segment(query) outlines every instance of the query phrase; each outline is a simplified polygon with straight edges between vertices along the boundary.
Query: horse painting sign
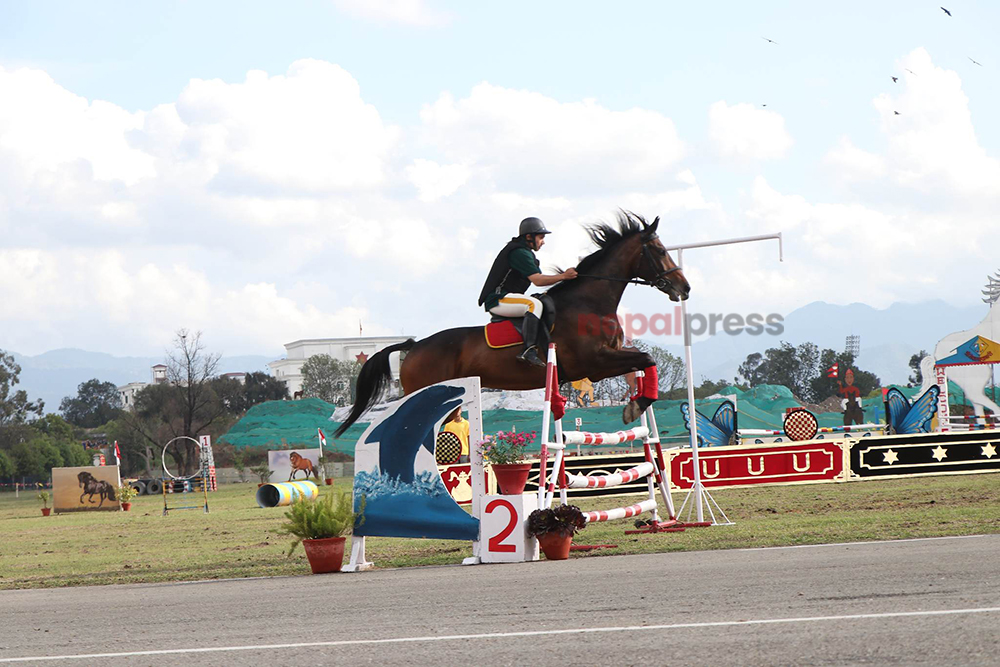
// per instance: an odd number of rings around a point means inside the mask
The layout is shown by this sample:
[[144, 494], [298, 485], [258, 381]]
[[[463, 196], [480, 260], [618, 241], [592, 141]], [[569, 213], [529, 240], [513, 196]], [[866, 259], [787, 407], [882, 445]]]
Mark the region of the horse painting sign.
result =
[[52, 468], [53, 488], [53, 505], [55, 513], [92, 510], [121, 510], [116, 491], [120, 483], [119, 466], [90, 466], [86, 467]]
[[298, 450], [280, 450], [268, 452], [268, 465], [272, 472], [269, 481], [274, 482], [283, 482], [308, 479], [312, 477], [319, 477], [319, 467], [320, 449], [300, 449]]

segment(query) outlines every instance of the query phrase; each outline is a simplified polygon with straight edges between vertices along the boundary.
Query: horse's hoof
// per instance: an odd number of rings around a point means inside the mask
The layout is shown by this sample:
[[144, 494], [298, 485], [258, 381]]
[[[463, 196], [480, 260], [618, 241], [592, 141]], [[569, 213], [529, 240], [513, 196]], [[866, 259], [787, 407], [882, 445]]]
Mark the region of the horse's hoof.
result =
[[636, 401], [631, 401], [624, 407], [623, 414], [623, 423], [626, 424], [633, 422], [641, 417], [643, 410]]

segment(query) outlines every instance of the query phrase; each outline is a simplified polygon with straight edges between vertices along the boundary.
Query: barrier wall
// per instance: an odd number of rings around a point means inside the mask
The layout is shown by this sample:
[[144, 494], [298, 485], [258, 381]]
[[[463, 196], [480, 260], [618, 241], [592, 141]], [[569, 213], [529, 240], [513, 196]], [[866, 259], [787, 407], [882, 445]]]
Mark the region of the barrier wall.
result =
[[[711, 488], [823, 483], [837, 483], [928, 475], [1000, 472], [1000, 430], [845, 438], [828, 438], [792, 443], [699, 448], [703, 486]], [[613, 474], [635, 467], [645, 460], [642, 452], [632, 454], [568, 456], [564, 460], [567, 474], [592, 476]], [[673, 491], [691, 489], [693, 479], [690, 450], [685, 448], [663, 450], [668, 460], [669, 482]], [[569, 498], [607, 497], [646, 494], [647, 486], [643, 479], [613, 488], [571, 488], [567, 490]], [[537, 491], [538, 462], [534, 461], [526, 492]]]

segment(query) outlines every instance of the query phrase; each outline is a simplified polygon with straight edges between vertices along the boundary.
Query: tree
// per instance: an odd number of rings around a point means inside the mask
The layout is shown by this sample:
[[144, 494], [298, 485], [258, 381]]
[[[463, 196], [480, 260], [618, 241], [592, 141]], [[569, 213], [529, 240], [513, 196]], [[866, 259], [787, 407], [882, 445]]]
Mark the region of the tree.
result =
[[[784, 385], [800, 400], [818, 403], [833, 395], [837, 394], [847, 368], [854, 368], [855, 384], [864, 395], [880, 386], [880, 379], [872, 373], [854, 367], [854, 359], [851, 354], [827, 349], [821, 352], [815, 344], [807, 342], [796, 347], [786, 342], [781, 342], [779, 347], [766, 350], [763, 355], [756, 353], [751, 354], [739, 368], [739, 374], [752, 387], [762, 384]], [[838, 379], [827, 377], [827, 370], [836, 363], [840, 370]]]
[[361, 365], [356, 361], [339, 361], [329, 355], [321, 354], [309, 357], [303, 365], [301, 371], [303, 378], [303, 396], [308, 397], [315, 397], [339, 406], [347, 405], [353, 401], [354, 387]]
[[661, 347], [647, 343], [641, 340], [635, 340], [632, 345], [642, 351], [650, 354], [657, 366], [658, 384], [658, 393], [667, 394], [686, 385], [686, 367], [684, 361]]
[[288, 389], [284, 382], [264, 372], [253, 372], [245, 374], [243, 383], [229, 377], [220, 377], [213, 380], [213, 388], [223, 401], [229, 411], [234, 414], [244, 414], [252, 407], [263, 402], [275, 400], [285, 400], [289, 398]]
[[[167, 354], [167, 383], [149, 385], [136, 393], [134, 411], [122, 413], [121, 421], [126, 427], [124, 440], [132, 441], [130, 449], [141, 451], [145, 442], [158, 449], [174, 438], [182, 436], [196, 440], [200, 434], [217, 435], [231, 423], [231, 416], [224, 402], [215, 390], [213, 381], [221, 355], [207, 353], [201, 341], [201, 332], [191, 335], [183, 328], [176, 333], [173, 350]], [[169, 451], [182, 475], [190, 475], [197, 471], [199, 463], [198, 448], [192, 440], [183, 439]]]
[[115, 384], [111, 382], [102, 382], [95, 378], [82, 383], [78, 387], [77, 397], [65, 397], [60, 404], [60, 410], [67, 421], [77, 426], [88, 428], [94, 428], [105, 424], [119, 415], [121, 408], [121, 397]]
[[921, 367], [921, 362], [924, 357], [928, 356], [928, 354], [925, 350], [921, 349], [920, 352], [912, 356], [909, 361], [909, 366], [912, 370], [913, 374], [909, 376], [907, 386], [910, 387], [921, 386], [923, 382], [923, 377]]
[[12, 392], [14, 385], [18, 384], [21, 367], [17, 364], [12, 355], [0, 350], [0, 427], [10, 424], [21, 424], [29, 421], [31, 415], [40, 416], [44, 410], [44, 402], [40, 400], [33, 402], [29, 401], [26, 393], [23, 389]]
[[14, 476], [16, 469], [13, 459], [4, 451], [0, 450], [0, 477], [5, 477], [9, 478]]
[[763, 363], [764, 359], [762, 353], [752, 353], [746, 358], [745, 362], [738, 367], [738, 374], [748, 386], [752, 388], [764, 383]]
[[740, 372], [749, 384], [750, 378], [743, 374], [743, 370], [753, 375], [757, 385], [762, 384], [782, 385], [790, 389], [795, 396], [809, 398], [809, 382], [815, 377], [819, 363], [819, 351], [814, 343], [804, 343], [796, 347], [782, 340], [779, 347], [766, 350], [762, 360], [751, 354], [741, 367]]

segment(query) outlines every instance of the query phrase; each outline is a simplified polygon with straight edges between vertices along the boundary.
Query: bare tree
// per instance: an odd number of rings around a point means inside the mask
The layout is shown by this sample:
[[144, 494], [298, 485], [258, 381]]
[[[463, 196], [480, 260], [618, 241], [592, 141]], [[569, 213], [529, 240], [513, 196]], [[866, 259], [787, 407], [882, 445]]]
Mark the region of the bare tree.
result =
[[183, 427], [179, 435], [194, 437], [203, 429], [209, 426], [226, 412], [225, 407], [220, 404], [214, 405], [216, 397], [207, 382], [216, 375], [221, 354], [217, 353], [211, 354], [206, 352], [201, 340], [201, 331], [191, 335], [186, 329], [179, 329], [174, 338], [174, 350], [167, 353], [167, 381], [173, 386], [183, 388], [183, 402], [182, 409]]
[[[195, 439], [231, 417], [224, 401], [220, 399], [211, 382], [217, 371], [221, 355], [207, 353], [201, 339], [201, 331], [192, 335], [185, 328], [176, 332], [172, 350], [167, 351], [167, 383], [150, 385], [136, 394], [134, 410], [123, 413], [122, 421], [137, 444], [143, 441], [160, 448], [169, 440], [181, 436]], [[190, 475], [198, 470], [198, 447], [190, 440], [184, 439], [169, 448], [167, 452], [183, 475]]]

